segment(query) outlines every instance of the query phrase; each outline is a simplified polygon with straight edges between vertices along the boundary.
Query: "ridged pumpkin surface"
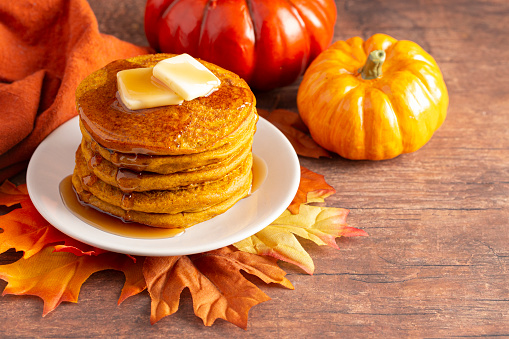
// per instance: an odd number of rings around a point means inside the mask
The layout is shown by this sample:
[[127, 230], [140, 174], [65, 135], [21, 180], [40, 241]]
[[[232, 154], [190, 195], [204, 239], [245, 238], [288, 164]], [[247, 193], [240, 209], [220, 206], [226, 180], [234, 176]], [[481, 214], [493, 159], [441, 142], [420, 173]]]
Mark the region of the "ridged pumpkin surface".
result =
[[[442, 124], [446, 116], [448, 104], [448, 93], [440, 69], [433, 58], [414, 42], [395, 39], [383, 34], [377, 34], [365, 41], [358, 37], [336, 42], [316, 58], [306, 72], [299, 88], [297, 99], [299, 113], [309, 129], [314, 140], [323, 147], [349, 159], [363, 159], [376, 160], [389, 159], [404, 153], [416, 151], [429, 141], [433, 134]], [[381, 66], [381, 73], [376, 79], [363, 79], [362, 69], [372, 51], [385, 51], [385, 60]]]

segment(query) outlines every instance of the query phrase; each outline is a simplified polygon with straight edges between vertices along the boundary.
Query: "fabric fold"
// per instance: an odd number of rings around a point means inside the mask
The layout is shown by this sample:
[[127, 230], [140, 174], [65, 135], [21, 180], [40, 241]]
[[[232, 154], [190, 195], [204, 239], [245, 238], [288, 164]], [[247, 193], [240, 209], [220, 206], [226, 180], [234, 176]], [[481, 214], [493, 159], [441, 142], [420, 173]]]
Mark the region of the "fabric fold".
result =
[[57, 127], [77, 114], [75, 107], [75, 91], [79, 83], [90, 73], [112, 61], [152, 52], [149, 47], [140, 47], [99, 32], [97, 21], [88, 3], [84, 0], [41, 0], [35, 1], [17, 0], [0, 2], [0, 81], [0, 178], [5, 175], [8, 168], [11, 173], [13, 168], [23, 168], [17, 163], [26, 163], [40, 142]]
[[45, 70], [40, 70], [31, 75], [9, 84], [0, 84], [0, 101], [2, 104], [0, 110], [0, 121], [2, 121], [2, 125], [0, 129], [0, 153], [4, 153], [28, 136], [32, 130], [38, 110], [43, 82], [45, 74]]

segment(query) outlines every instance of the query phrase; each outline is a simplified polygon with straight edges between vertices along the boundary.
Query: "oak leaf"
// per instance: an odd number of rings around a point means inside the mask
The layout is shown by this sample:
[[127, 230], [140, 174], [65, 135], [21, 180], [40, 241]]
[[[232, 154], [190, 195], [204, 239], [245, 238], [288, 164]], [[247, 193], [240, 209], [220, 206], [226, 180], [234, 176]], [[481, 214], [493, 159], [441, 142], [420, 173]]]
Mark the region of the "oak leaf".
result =
[[274, 259], [239, 251], [231, 247], [225, 247], [220, 249], [204, 253], [187, 256], [159, 257], [146, 257], [143, 269], [148, 291], [151, 298], [151, 324], [155, 323], [164, 317], [173, 314], [178, 310], [180, 295], [184, 288], [189, 288], [193, 301], [193, 306], [195, 314], [202, 319], [205, 326], [211, 326], [217, 318], [224, 319], [246, 330], [249, 309], [253, 306], [271, 299], [255, 285], [246, 279], [240, 272], [242, 270], [249, 274], [256, 276], [266, 283], [277, 283], [285, 287], [293, 289], [291, 283], [284, 277], [286, 273], [278, 267]]
[[110, 252], [96, 256], [77, 256], [73, 254], [64, 252], [54, 252], [50, 246], [27, 259], [23, 258], [11, 264], [0, 266], [0, 278], [8, 282], [2, 294], [29, 295], [35, 295], [44, 300], [43, 316], [55, 309], [62, 302], [77, 302], [80, 289], [82, 285], [93, 273], [108, 269], [114, 269], [124, 272], [126, 279], [119, 301], [123, 301], [128, 297], [144, 290], [146, 286], [142, 274], [142, 261], [135, 263], [132, 259], [125, 255]]
[[285, 109], [277, 109], [269, 112], [269, 111], [259, 108], [257, 110], [259, 115], [266, 119], [279, 129], [289, 140], [298, 155], [315, 158], [324, 157], [331, 157], [330, 153], [316, 143], [309, 134], [308, 130], [301, 118], [299, 114]]
[[357, 228], [351, 227], [346, 224], [346, 218], [349, 211], [345, 209], [314, 206], [305, 204], [300, 207], [300, 214], [292, 214], [288, 209], [278, 218], [272, 223], [261, 231], [252, 236], [234, 244], [237, 249], [250, 253], [269, 256], [297, 265], [310, 275], [314, 272], [314, 264], [312, 259], [295, 236], [296, 235], [302, 238], [308, 239], [319, 245], [327, 245], [337, 249], [338, 247], [335, 239], [342, 236], [350, 237], [353, 236], [367, 236], [366, 232]]
[[323, 198], [323, 199], [337, 192], [336, 190], [326, 182], [324, 176], [316, 173], [302, 166], [301, 167], [301, 174], [299, 186], [297, 192], [288, 209], [292, 214], [298, 214], [300, 205], [309, 201], [309, 199]]

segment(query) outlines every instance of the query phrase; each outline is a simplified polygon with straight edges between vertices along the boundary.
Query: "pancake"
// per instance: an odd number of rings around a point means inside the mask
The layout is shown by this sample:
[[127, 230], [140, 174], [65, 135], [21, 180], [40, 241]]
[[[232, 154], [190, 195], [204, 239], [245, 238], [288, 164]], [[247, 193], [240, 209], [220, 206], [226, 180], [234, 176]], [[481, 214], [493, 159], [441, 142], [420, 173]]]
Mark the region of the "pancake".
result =
[[178, 189], [184, 186], [190, 186], [220, 179], [242, 164], [251, 153], [252, 138], [247, 140], [247, 145], [242, 145], [243, 149], [220, 162], [193, 170], [168, 174], [161, 174], [144, 171], [135, 171], [125, 168], [115, 166], [114, 164], [103, 158], [100, 154], [94, 153], [85, 140], [82, 141], [81, 147], [81, 151], [84, 158], [90, 171], [107, 184], [118, 187], [124, 192], [158, 190], [167, 190]]
[[170, 213], [172, 214], [185, 211], [196, 211], [205, 209], [224, 200], [235, 192], [249, 180], [252, 166], [252, 156], [251, 154], [236, 168], [220, 179], [192, 186], [184, 186], [179, 189], [169, 190], [156, 190], [141, 192], [135, 192], [127, 193], [114, 186], [108, 184], [96, 177], [89, 169], [85, 160], [82, 155], [81, 148], [78, 148], [76, 155], [76, 162], [75, 173], [82, 180], [83, 188], [102, 200], [115, 206], [128, 210], [133, 210], [154, 213]]
[[99, 154], [105, 159], [118, 167], [127, 168], [137, 171], [145, 171], [166, 174], [199, 169], [207, 165], [209, 169], [217, 168], [219, 162], [222, 162], [230, 158], [243, 147], [252, 138], [256, 124], [257, 118], [257, 114], [251, 114], [232, 135], [232, 140], [216, 148], [202, 152], [193, 154], [166, 156], [150, 155], [139, 153], [123, 153], [105, 148], [93, 140], [80, 121], [80, 128], [84, 139], [90, 143], [90, 149]]
[[154, 155], [177, 155], [198, 153], [219, 147], [235, 139], [234, 133], [255, 110], [256, 100], [247, 83], [235, 74], [205, 61], [200, 61], [221, 80], [221, 84], [218, 89], [207, 96], [184, 102], [179, 105], [171, 105], [133, 111], [126, 108], [117, 96], [117, 73], [122, 70], [144, 67], [152, 67], [160, 61], [175, 56], [171, 54], [155, 54], [135, 57], [130, 59], [114, 61], [90, 75], [81, 82], [76, 91], [76, 104], [82, 124], [95, 141], [107, 149], [125, 153], [140, 153]]
[[73, 187], [81, 201], [97, 209], [128, 221], [133, 221], [157, 227], [176, 228], [188, 227], [223, 213], [248, 194], [252, 183], [252, 144], [258, 118], [255, 98], [245, 81], [233, 73], [207, 62], [199, 61], [220, 79], [221, 85], [208, 95], [178, 104], [137, 110], [130, 110], [124, 106], [117, 91], [117, 73], [122, 70], [144, 67], [152, 67], [160, 61], [175, 56], [170, 54], [156, 54], [115, 61], [88, 76], [78, 87], [76, 94], [76, 106], [79, 114], [82, 142], [76, 152], [76, 164], [72, 178]]
[[130, 221], [162, 228], [176, 228], [189, 227], [212, 218], [225, 212], [249, 193], [251, 179], [233, 195], [221, 202], [204, 210], [197, 212], [183, 212], [174, 214], [156, 213], [148, 213], [136, 211], [127, 211], [103, 201], [82, 189], [81, 180], [73, 173], [72, 181], [80, 200], [94, 207], [99, 210], [120, 218], [125, 221]]

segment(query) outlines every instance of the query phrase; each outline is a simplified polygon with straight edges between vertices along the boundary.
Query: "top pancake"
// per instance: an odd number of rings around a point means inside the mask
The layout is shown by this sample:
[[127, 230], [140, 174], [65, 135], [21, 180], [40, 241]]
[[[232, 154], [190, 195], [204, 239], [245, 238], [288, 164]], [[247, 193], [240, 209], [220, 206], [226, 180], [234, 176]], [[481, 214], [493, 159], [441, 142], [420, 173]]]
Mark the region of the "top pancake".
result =
[[117, 93], [117, 72], [122, 70], [143, 67], [152, 67], [160, 61], [176, 55], [170, 54], [141, 55], [130, 59], [115, 61], [88, 76], [78, 87], [76, 93], [76, 103], [81, 121], [94, 140], [104, 147], [115, 151], [127, 153], [141, 153], [155, 155], [177, 155], [198, 153], [221, 146], [229, 141], [228, 137], [233, 134], [247, 117], [255, 112], [255, 97], [245, 82], [235, 74], [210, 63], [199, 60], [222, 81], [220, 87], [208, 96], [184, 102], [180, 105], [172, 105], [131, 111], [122, 104]]

